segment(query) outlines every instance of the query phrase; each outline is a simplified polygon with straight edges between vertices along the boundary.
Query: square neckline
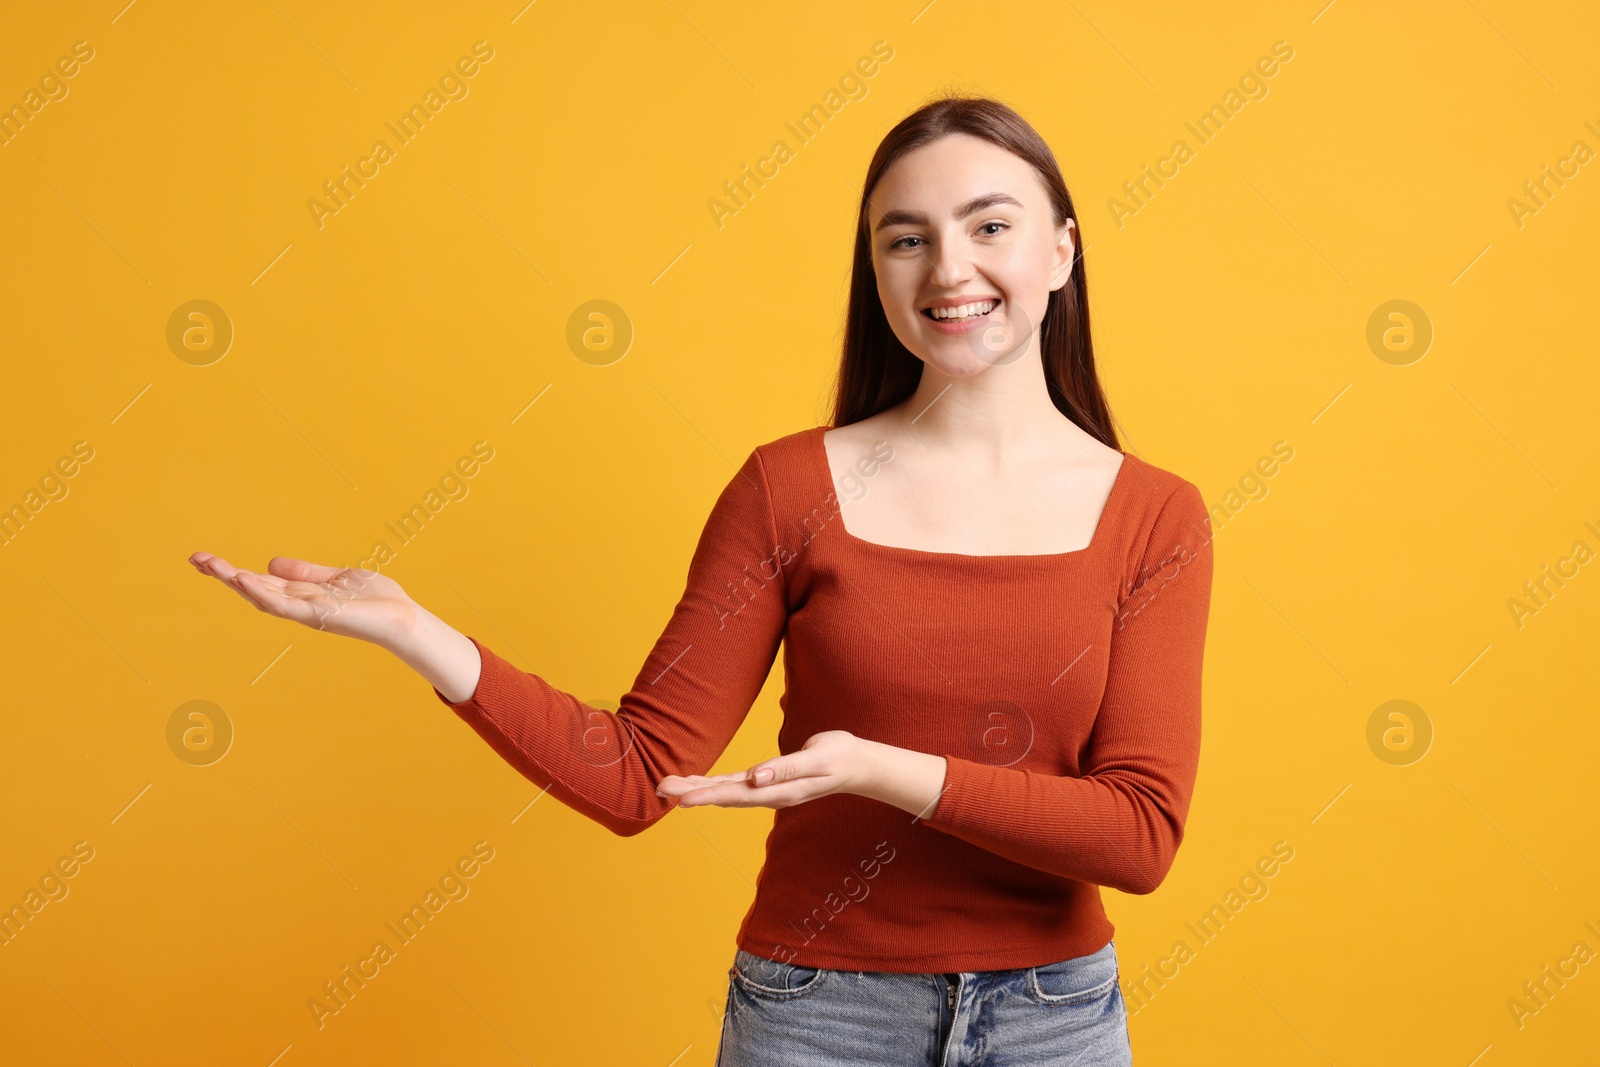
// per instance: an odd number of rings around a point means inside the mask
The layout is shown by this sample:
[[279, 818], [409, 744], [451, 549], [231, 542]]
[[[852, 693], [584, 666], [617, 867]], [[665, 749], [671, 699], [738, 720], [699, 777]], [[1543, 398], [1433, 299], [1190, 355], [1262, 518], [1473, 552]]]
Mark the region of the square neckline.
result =
[[[872, 550], [930, 559], [946, 559], [968, 561], [1018, 561], [1023, 560], [1056, 561], [1085, 557], [1100, 544], [1102, 533], [1125, 492], [1124, 484], [1130, 463], [1135, 457], [1121, 449], [1117, 449], [1122, 459], [1088, 544], [1079, 549], [1055, 553], [981, 554], [938, 551], [883, 544], [866, 540], [852, 533], [844, 521], [842, 501], [838, 513], [838, 527], [846, 542]], [[821, 480], [831, 495], [837, 495], [825, 443], [825, 433], [838, 427], [818, 426], [814, 431], [815, 449], [820, 461]]]

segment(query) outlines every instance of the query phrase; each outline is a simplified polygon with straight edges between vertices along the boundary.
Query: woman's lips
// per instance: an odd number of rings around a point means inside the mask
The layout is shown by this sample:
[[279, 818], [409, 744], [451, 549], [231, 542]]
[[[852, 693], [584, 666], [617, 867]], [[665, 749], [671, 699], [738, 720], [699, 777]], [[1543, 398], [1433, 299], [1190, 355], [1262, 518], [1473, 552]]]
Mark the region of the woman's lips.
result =
[[925, 310], [919, 314], [928, 321], [936, 331], [948, 335], [960, 335], [980, 327], [989, 322], [998, 310], [1003, 306], [1003, 302], [996, 300], [992, 308], [986, 313], [955, 320], [937, 319]]

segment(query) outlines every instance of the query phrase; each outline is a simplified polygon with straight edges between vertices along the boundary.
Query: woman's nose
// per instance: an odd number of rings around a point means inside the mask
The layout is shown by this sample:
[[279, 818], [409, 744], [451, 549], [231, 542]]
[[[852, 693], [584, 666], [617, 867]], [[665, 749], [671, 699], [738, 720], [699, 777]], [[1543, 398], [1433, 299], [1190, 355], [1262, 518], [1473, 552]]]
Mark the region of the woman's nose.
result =
[[932, 263], [934, 278], [941, 287], [952, 288], [968, 280], [973, 274], [971, 255], [965, 246], [946, 242], [939, 245], [937, 250], [932, 254]]

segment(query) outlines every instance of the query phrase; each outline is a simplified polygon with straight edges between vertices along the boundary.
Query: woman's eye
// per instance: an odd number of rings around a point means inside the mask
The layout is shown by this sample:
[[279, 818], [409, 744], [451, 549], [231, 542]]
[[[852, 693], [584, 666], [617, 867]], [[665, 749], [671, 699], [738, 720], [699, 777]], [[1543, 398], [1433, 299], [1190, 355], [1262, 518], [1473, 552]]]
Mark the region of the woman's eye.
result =
[[[997, 236], [999, 231], [1011, 228], [1008, 223], [997, 221], [993, 221], [980, 225], [980, 233], [985, 236]], [[925, 243], [922, 238], [911, 235], [907, 235], [892, 242], [889, 248], [894, 249], [910, 249], [919, 247], [908, 242], [918, 242]]]

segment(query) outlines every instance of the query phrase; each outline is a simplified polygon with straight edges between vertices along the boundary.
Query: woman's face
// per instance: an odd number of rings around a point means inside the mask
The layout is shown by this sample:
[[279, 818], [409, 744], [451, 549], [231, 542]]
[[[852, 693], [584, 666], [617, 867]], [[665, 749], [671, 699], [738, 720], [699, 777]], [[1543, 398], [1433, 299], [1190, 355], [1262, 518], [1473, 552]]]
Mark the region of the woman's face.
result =
[[868, 222], [878, 293], [893, 332], [914, 355], [950, 376], [965, 377], [1039, 353], [1036, 325], [1042, 320], [1050, 293], [1069, 280], [1077, 235], [1071, 223], [1055, 228], [1047, 192], [1030, 164], [1002, 148], [970, 135], [952, 134], [902, 156], [883, 175], [869, 197]]

